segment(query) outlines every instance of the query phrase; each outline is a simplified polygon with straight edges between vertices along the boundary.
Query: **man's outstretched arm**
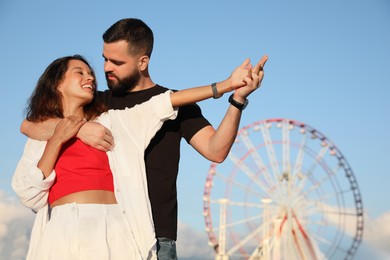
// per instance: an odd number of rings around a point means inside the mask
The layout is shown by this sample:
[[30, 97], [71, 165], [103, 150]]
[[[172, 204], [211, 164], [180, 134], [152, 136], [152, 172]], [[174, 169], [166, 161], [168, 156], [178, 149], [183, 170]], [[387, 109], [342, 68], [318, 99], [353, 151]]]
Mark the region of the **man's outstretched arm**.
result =
[[[214, 162], [219, 163], [223, 162], [226, 158], [235, 140], [239, 126], [242, 113], [242, 109], [237, 108], [236, 106], [230, 105], [222, 121], [216, 130], [211, 126], [207, 126], [200, 130], [191, 138], [190, 143], [195, 149], [207, 159]], [[264, 55], [251, 72], [251, 80], [253, 80], [253, 84], [247, 84], [246, 86], [236, 89], [232, 97], [233, 99], [233, 103], [244, 104], [248, 96], [254, 91], [259, 88], [264, 76], [264, 66], [269, 57], [265, 56]], [[255, 87], [248, 87], [253, 86]]]

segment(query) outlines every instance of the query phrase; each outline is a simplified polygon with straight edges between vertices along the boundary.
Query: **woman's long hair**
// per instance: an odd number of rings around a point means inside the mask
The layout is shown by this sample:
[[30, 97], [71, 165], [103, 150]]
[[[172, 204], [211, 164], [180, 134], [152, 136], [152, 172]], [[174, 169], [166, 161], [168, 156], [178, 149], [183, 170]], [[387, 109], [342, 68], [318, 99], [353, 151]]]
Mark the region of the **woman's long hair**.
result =
[[93, 100], [88, 104], [84, 106], [84, 111], [86, 119], [89, 120], [93, 119], [107, 110], [106, 106], [96, 98], [97, 94], [97, 83], [94, 71], [85, 58], [80, 55], [75, 55], [71, 56], [67, 56], [56, 59], [49, 65], [39, 79], [34, 91], [28, 101], [26, 112], [26, 119], [32, 122], [41, 122], [50, 118], [63, 118], [62, 95], [57, 89], [63, 80], [68, 67], [69, 61], [74, 60], [78, 60], [83, 62], [90, 68], [93, 78], [94, 76], [95, 87]]

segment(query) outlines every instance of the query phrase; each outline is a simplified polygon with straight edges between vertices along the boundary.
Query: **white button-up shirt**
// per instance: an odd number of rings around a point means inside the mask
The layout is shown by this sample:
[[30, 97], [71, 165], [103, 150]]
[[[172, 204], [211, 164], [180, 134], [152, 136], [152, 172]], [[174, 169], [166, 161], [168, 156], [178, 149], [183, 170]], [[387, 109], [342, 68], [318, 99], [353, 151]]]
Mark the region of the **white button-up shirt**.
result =
[[[172, 108], [169, 91], [152, 98], [148, 101], [132, 108], [127, 108], [123, 110], [110, 110], [99, 117], [95, 121], [99, 122], [110, 130], [115, 140], [115, 146], [111, 151], [107, 152], [110, 165], [113, 175], [116, 199], [126, 215], [138, 246], [142, 255], [142, 259], [149, 259], [154, 253], [156, 240], [150, 203], [148, 195], [146, 173], [144, 159], [144, 152], [150, 141], [161, 127], [164, 121], [170, 119], [176, 119], [177, 111]], [[27, 259], [31, 258], [45, 226], [49, 219], [48, 214], [48, 193], [56, 177], [54, 170], [47, 179], [42, 180], [43, 176], [41, 171], [37, 166], [47, 142], [28, 139], [22, 157], [19, 162], [13, 177], [12, 184], [14, 190], [18, 195], [22, 203], [37, 213], [32, 231]]]

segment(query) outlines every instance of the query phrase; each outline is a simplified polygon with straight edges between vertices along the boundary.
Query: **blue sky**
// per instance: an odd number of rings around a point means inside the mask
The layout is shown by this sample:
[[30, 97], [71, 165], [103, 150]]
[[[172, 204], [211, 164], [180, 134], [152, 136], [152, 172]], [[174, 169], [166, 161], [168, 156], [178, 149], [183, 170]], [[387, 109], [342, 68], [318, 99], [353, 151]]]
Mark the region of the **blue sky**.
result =
[[[135, 17], [144, 20], [155, 33], [155, 44], [150, 67], [152, 79], [158, 84], [177, 89], [207, 84], [224, 79], [247, 57], [256, 62], [264, 53], [269, 55], [265, 78], [261, 89], [251, 95], [249, 105], [242, 115], [241, 127], [260, 120], [278, 117], [294, 119], [306, 123], [320, 131], [336, 144], [350, 164], [358, 181], [365, 209], [371, 220], [383, 220], [389, 225], [390, 204], [386, 201], [390, 196], [389, 188], [390, 106], [389, 62], [390, 58], [390, 2], [386, 0], [272, 1], [169, 1], [37, 1], [3, 0], [0, 4], [0, 55], [1, 94], [0, 111], [3, 123], [0, 132], [3, 137], [0, 159], [0, 189], [2, 193], [3, 204], [10, 205], [14, 195], [10, 187], [11, 176], [22, 153], [25, 137], [20, 134], [19, 127], [24, 115], [25, 102], [30, 95], [38, 78], [48, 64], [57, 57], [77, 53], [84, 55], [96, 69], [100, 89], [106, 89], [103, 72], [102, 45], [101, 35], [113, 22], [126, 17]], [[179, 181], [179, 220], [183, 228], [202, 236], [204, 227], [202, 212], [203, 187], [210, 164], [183, 141]], [[218, 100], [209, 100], [201, 103], [204, 115], [217, 127], [228, 106], [227, 95]], [[12, 218], [0, 219], [0, 232], [3, 224], [11, 225]], [[182, 253], [190, 259], [196, 259], [196, 253]], [[0, 256], [6, 254], [0, 247]], [[389, 242], [390, 230], [386, 235]]]

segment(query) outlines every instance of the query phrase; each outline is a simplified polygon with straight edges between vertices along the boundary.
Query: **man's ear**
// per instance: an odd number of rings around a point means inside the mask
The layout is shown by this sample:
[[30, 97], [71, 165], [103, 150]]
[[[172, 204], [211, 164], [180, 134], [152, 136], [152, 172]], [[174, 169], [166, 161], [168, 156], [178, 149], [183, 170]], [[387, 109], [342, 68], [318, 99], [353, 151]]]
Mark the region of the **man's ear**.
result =
[[149, 64], [150, 58], [148, 56], [144, 55], [145, 56], [141, 56], [138, 61], [138, 66], [140, 71], [144, 71], [147, 70]]

